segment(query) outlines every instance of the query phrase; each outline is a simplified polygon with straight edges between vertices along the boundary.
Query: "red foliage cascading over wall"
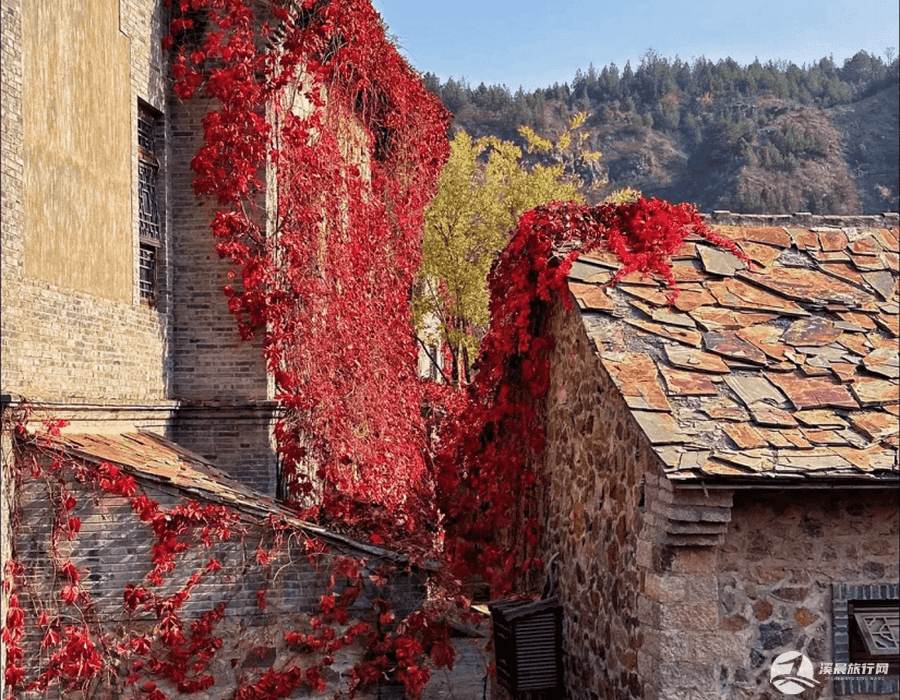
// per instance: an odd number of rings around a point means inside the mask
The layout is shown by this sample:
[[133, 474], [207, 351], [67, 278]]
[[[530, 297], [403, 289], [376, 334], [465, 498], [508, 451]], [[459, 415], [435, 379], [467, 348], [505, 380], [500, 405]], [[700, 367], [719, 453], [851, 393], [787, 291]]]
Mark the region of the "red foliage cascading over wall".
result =
[[[431, 586], [437, 600], [398, 624], [388, 609], [376, 610], [378, 625], [396, 625], [387, 633], [362, 623], [340, 637], [331, 625], [344, 625], [351, 597], [323, 595], [314, 634], [288, 633], [285, 643], [322, 653], [316, 665], [268, 669], [236, 689], [233, 698], [283, 697], [302, 685], [317, 692], [334, 649], [362, 638], [375, 655], [353, 670], [353, 685], [374, 682], [391, 669], [415, 698], [429, 678], [421, 658], [427, 653], [438, 666], [453, 663], [447, 627], [437, 623], [458, 598], [457, 580], [476, 572], [501, 594], [526, 570], [542, 566], [534, 554], [538, 525], [525, 507], [535, 486], [528, 459], [542, 449], [544, 438], [537, 409], [547, 390], [553, 341], [543, 323], [553, 298], [569, 304], [565, 275], [579, 252], [605, 245], [624, 262], [617, 278], [632, 271], [659, 275], [675, 289], [668, 259], [691, 232], [744, 257], [733, 245], [708, 230], [693, 207], [643, 199], [628, 205], [550, 204], [525, 214], [490, 276], [492, 325], [484, 339], [473, 384], [457, 390], [418, 380], [409, 299], [419, 262], [423, 215], [449, 151], [446, 135], [449, 115], [395, 51], [368, 0], [271, 0], [264, 19], [252, 0], [182, 0], [173, 6], [172, 33], [174, 90], [180, 100], [205, 95], [215, 104], [203, 120], [205, 143], [193, 160], [196, 194], [214, 196], [221, 207], [211, 223], [218, 254], [234, 263], [234, 283], [223, 290], [244, 337], [264, 332], [266, 358], [286, 413], [275, 433], [304, 516], [343, 525], [407, 552], [413, 562], [434, 558], [442, 565]], [[197, 621], [186, 636], [178, 612], [198, 581], [218, 571], [213, 560], [172, 597], [153, 592], [192, 542], [185, 534], [197, 526], [228, 540], [231, 514], [190, 503], [164, 512], [112, 466], [89, 470], [56, 458], [45, 469], [39, 460], [19, 463], [17, 476], [57, 483], [52, 549], [59, 582], [57, 609], [79, 609], [82, 621], [58, 633], [49, 618], [31, 621], [43, 632], [50, 664], [30, 685], [86, 688], [105, 671], [124, 665], [139, 698], [164, 699], [153, 679], [174, 682], [184, 694], [209, 687], [208, 663], [219, 647], [214, 631], [221, 610]], [[124, 590], [125, 611], [152, 611], [159, 623], [152, 638], [125, 627], [115, 640], [91, 616], [91, 600], [78, 571], [54, 543], [78, 539], [66, 477], [81, 481], [101, 492], [127, 497], [136, 515], [154, 532], [153, 569], [145, 581]], [[21, 649], [27, 617], [19, 597], [25, 586], [24, 565], [13, 559], [5, 576], [11, 604], [2, 636], [7, 648], [6, 679], [13, 693], [22, 689], [26, 673]], [[277, 179], [277, 207], [266, 210], [266, 185], [257, 174], [268, 169]], [[360, 566], [346, 561], [333, 572], [357, 592]], [[190, 676], [184, 673], [186, 659], [198, 659]]]

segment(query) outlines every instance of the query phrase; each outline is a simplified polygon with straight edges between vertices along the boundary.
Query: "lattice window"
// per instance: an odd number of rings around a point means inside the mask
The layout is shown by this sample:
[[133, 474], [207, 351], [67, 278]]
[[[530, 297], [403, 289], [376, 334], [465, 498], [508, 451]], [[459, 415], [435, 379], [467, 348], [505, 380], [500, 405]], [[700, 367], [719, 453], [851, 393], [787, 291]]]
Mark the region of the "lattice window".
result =
[[157, 295], [157, 250], [156, 246], [141, 242], [140, 247], [139, 278], [140, 294], [141, 298], [150, 302], [155, 302]]
[[156, 119], [148, 113], [146, 109], [139, 109], [138, 120], [138, 142], [140, 147], [152, 153], [155, 151], [155, 135]]
[[162, 230], [158, 191], [159, 169], [159, 161], [156, 154], [159, 118], [152, 109], [142, 103], [138, 105], [137, 135], [138, 141], [138, 182], [140, 251], [139, 266], [139, 286], [141, 299], [151, 304], [156, 302], [158, 295], [158, 277], [159, 255], [162, 244]]
[[161, 241], [161, 232], [159, 210], [157, 194], [157, 178], [158, 168], [150, 163], [140, 160], [138, 165], [139, 171], [139, 217], [140, 235], [142, 240]]
[[868, 655], [875, 657], [896, 658], [900, 655], [900, 607], [892, 606], [884, 606], [870, 607], [857, 604], [852, 606], [854, 620]]
[[862, 668], [864, 672], [851, 672], [842, 676], [834, 675], [833, 686], [835, 696], [884, 694], [896, 696], [900, 687], [900, 653], [898, 646], [900, 619], [900, 587], [897, 583], [852, 585], [835, 583], [832, 592], [833, 635], [833, 662], [846, 668]]

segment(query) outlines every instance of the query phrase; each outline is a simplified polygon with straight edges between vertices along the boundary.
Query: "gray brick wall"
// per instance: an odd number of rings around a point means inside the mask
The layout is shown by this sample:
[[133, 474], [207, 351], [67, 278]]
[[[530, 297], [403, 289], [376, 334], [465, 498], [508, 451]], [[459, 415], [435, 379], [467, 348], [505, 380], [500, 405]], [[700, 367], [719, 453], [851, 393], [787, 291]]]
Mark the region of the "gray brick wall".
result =
[[[284, 631], [310, 632], [310, 617], [319, 613], [319, 597], [326, 593], [332, 558], [342, 554], [365, 556], [370, 571], [386, 563], [376, 556], [344, 546], [310, 558], [297, 537], [289, 538], [287, 548], [267, 569], [254, 564], [257, 545], [262, 539], [267, 549], [271, 546], [271, 533], [264, 519], [246, 514], [231, 540], [208, 548], [197, 545], [177, 558], [176, 568], [154, 592], [168, 595], [178, 590], [193, 572], [204, 567], [211, 556], [219, 560], [223, 569], [207, 576], [194, 590], [182, 610], [185, 627], [204, 612], [226, 602], [225, 616], [216, 631], [224, 643], [210, 669], [217, 684], [204, 693], [185, 696], [163, 683], [158, 686], [171, 698], [189, 697], [204, 700], [230, 696], [241, 675], [284, 663], [295, 654], [284, 644]], [[72, 514], [82, 519], [82, 530], [73, 542], [63, 544], [63, 551], [85, 574], [83, 581], [95, 601], [100, 619], [111, 630], [124, 621], [137, 630], [152, 628], [156, 619], [140, 613], [131, 622], [123, 607], [123, 589], [127, 583], [141, 584], [151, 569], [151, 549], [156, 537], [136, 516], [125, 498], [102, 494], [95, 498], [92, 491], [70, 481], [68, 486], [79, 502]], [[20, 510], [22, 526], [15, 543], [19, 559], [27, 566], [30, 592], [22, 596], [28, 615], [34, 614], [29, 599], [51, 600], [48, 586], [55, 577], [49, 554], [49, 534], [54, 520], [45, 484], [31, 481], [23, 490]], [[389, 596], [399, 617], [417, 609], [426, 595], [424, 574], [398, 572], [382, 590], [367, 582], [361, 599], [351, 608], [351, 620], [373, 621], [371, 601], [375, 596]], [[336, 655], [336, 661], [326, 678], [332, 693], [348, 683], [347, 671], [367, 652], [361, 641]], [[185, 493], [138, 479], [144, 492], [166, 509], [186, 500]], [[25, 659], [41, 659], [39, 634], [34, 628], [26, 638]], [[256, 593], [262, 588], [268, 589], [266, 610], [259, 609]], [[29, 666], [29, 678], [38, 670], [33, 663]], [[379, 689], [360, 697], [378, 697]], [[393, 688], [389, 683], [380, 695]], [[302, 691], [292, 697], [307, 697]]]
[[269, 495], [276, 494], [276, 459], [272, 433], [276, 405], [272, 400], [273, 389], [263, 355], [261, 333], [252, 341], [244, 341], [238, 334], [236, 320], [230, 312], [223, 291], [231, 265], [219, 258], [209, 225], [215, 210], [213, 202], [195, 197], [190, 161], [202, 143], [202, 119], [210, 105], [200, 99], [186, 103], [173, 101], [170, 116], [171, 149], [170, 153], [173, 274], [173, 321], [172, 396], [181, 403], [173, 418], [170, 435], [173, 440], [215, 462], [237, 479]]

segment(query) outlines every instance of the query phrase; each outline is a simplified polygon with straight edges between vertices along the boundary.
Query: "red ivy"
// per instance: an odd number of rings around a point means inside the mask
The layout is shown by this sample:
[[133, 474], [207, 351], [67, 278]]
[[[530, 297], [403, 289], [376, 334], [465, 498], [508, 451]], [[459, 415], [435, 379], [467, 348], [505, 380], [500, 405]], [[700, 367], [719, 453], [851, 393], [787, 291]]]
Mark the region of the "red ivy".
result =
[[[287, 631], [284, 642], [298, 653], [320, 654], [306, 669], [293, 662], [242, 682], [234, 700], [286, 697], [303, 685], [315, 693], [326, 688], [322, 671], [345, 646], [363, 640], [370, 654], [351, 672], [350, 693], [393, 670], [411, 697], [418, 697], [430, 676], [426, 655], [439, 667], [454, 663], [447, 627], [438, 623], [454, 605], [466, 605], [453, 588], [454, 580], [478, 572], [500, 594], [525, 570], [542, 566], [533, 553], [539, 535], [532, 502], [536, 478], [528, 461], [544, 447], [538, 409], [548, 389], [553, 341], [544, 322], [555, 298], [569, 304], [565, 276], [578, 253], [604, 245], [624, 262], [614, 281], [631, 272], [659, 275], [677, 293], [668, 260], [690, 232], [740, 254], [733, 245], [710, 232], [692, 207], [645, 199], [624, 206], [547, 205], [525, 214], [491, 275], [491, 321], [473, 382], [462, 392], [418, 380], [409, 301], [419, 264], [423, 213], [449, 151], [446, 135], [449, 116], [384, 36], [381, 20], [367, 0], [271, 0], [263, 18], [252, 0], [181, 0], [175, 4], [166, 48], [172, 47], [174, 91], [181, 100], [202, 94], [215, 104], [203, 120], [205, 142], [192, 160], [197, 194], [213, 196], [221, 207], [210, 224], [219, 255], [235, 264], [225, 294], [244, 338], [263, 332], [265, 356], [285, 412], [275, 431], [293, 496], [306, 516], [347, 525], [413, 555], [438, 559], [444, 598], [399, 621], [383, 598], [373, 601], [373, 622], [348, 625], [348, 610], [361, 598], [363, 569], [354, 558], [337, 558], [311, 632]], [[44, 611], [38, 619], [49, 662], [28, 688], [39, 689], [55, 682], [82, 689], [106, 669], [124, 668], [139, 698], [165, 700], [154, 680], [166, 680], [186, 694], [213, 686], [208, 667], [223, 643], [215, 632], [224, 604], [187, 625], [180, 612], [197, 584], [222, 568], [215, 558], [193, 573], [180, 589], [165, 596], [155, 592], [188, 549], [229, 540], [238, 525], [234, 512], [193, 501], [164, 510], [113, 464], [89, 465], [55, 457], [20, 470], [54, 485], [52, 550], [61, 603], [81, 615], [81, 624], [64, 626]], [[125, 499], [153, 534], [152, 569], [145, 582], [126, 585], [122, 603], [127, 615], [152, 614], [157, 622], [152, 634], [126, 627], [117, 642], [101, 630], [80, 573], [57, 545], [78, 539], [81, 523], [62, 474], [69, 469], [75, 481]], [[7, 651], [6, 683], [17, 693], [26, 679], [22, 647], [26, 616], [19, 597], [25, 580], [23, 567], [11, 561], [4, 583], [11, 600], [2, 634]], [[254, 563], [265, 570], [283, 543], [284, 526], [271, 522], [272, 548], [258, 547]], [[277, 210], [267, 211], [259, 204], [269, 194], [258, 174], [269, 169], [277, 174]], [[377, 587], [389, 585], [387, 570], [367, 574]], [[277, 49], [268, 48], [274, 24], [279, 28]], [[28, 438], [22, 422], [14, 427], [17, 438]], [[259, 608], [266, 608], [266, 589], [258, 593]], [[310, 557], [322, 545], [308, 541]]]

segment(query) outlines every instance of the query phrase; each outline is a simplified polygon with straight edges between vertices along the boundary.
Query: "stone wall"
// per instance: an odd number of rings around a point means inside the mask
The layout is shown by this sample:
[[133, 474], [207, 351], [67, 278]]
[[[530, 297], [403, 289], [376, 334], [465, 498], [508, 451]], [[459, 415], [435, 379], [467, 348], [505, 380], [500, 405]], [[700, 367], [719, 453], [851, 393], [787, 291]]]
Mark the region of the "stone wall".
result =
[[[802, 651], [818, 668], [820, 662], [834, 662], [835, 635], [833, 601], [835, 589], [842, 585], [893, 584], [895, 591], [900, 575], [900, 527], [898, 523], [897, 488], [878, 490], [736, 492], [731, 523], [719, 554], [716, 574], [719, 592], [719, 629], [730, 634], [731, 644], [727, 660], [717, 659], [727, 699], [783, 697], [769, 682], [770, 662], [784, 651]], [[823, 687], [815, 693], [816, 698], [836, 697], [833, 678], [817, 675]], [[853, 698], [885, 698], [854, 691]]]
[[546, 560], [558, 553], [560, 562], [558, 595], [564, 608], [563, 649], [567, 698], [583, 700], [643, 698], [646, 676], [639, 660], [646, 637], [640, 621], [640, 591], [651, 552], [640, 544], [645, 512], [642, 496], [644, 476], [658, 474], [657, 457], [648, 444], [616, 386], [600, 363], [594, 343], [588, 337], [578, 311], [565, 312], [559, 306], [553, 315], [552, 332], [557, 340], [546, 407], [547, 444], [539, 468], [538, 489], [541, 496], [540, 514], [543, 525], [542, 554]]
[[717, 546], [722, 541], [731, 516], [732, 492], [676, 489], [667, 477], [648, 473], [645, 486], [645, 526], [639, 534], [638, 563], [641, 569], [642, 581], [638, 615], [645, 643], [638, 652], [639, 669], [644, 680], [644, 697], [649, 699], [684, 700], [711, 700], [722, 696], [719, 666], [738, 653], [729, 645], [730, 632], [719, 630], [718, 589], [716, 576]]
[[752, 227], [757, 226], [791, 226], [807, 228], [846, 228], [850, 227], [869, 228], [897, 228], [900, 216], [897, 212], [886, 212], [880, 215], [827, 215], [799, 212], [792, 214], [747, 214], [725, 210], [716, 210], [702, 215], [708, 224]]

